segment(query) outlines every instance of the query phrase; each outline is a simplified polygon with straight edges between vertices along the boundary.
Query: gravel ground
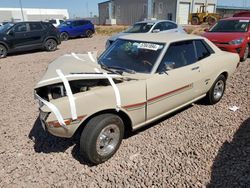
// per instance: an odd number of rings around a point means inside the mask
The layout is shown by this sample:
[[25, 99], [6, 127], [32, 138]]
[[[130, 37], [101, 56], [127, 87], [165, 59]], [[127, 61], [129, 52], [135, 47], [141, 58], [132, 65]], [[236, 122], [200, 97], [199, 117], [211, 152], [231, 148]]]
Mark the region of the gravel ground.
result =
[[[57, 51], [50, 53], [38, 51], [22, 54], [16, 54], [0, 60], [0, 115], [0, 187], [206, 187], [250, 187], [250, 79], [250, 71], [249, 60], [241, 64], [239, 68], [227, 82], [227, 89], [222, 101], [213, 106], [208, 106], [198, 103], [188, 107], [147, 127], [128, 136], [122, 143], [120, 148], [114, 157], [105, 163], [97, 166], [90, 166], [83, 161], [78, 152], [77, 138], [65, 139], [55, 137], [43, 131], [38, 120], [38, 105], [33, 96], [33, 89], [35, 85], [43, 75], [49, 62], [61, 55], [72, 52], [80, 53], [93, 50], [103, 51], [107, 36], [95, 36], [91, 39], [75, 39], [63, 43]], [[234, 113], [227, 108], [234, 105], [238, 106], [239, 110]]]

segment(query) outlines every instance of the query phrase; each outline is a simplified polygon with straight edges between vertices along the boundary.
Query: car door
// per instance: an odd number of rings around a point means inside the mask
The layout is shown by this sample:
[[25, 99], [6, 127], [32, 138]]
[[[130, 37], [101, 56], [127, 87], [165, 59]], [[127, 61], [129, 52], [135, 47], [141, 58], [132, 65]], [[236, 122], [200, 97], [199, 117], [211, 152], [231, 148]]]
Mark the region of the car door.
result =
[[200, 63], [201, 62], [197, 62], [196, 54], [193, 40], [189, 40], [187, 41], [176, 42], [170, 44], [156, 72], [156, 75], [150, 79], [147, 80], [147, 120], [150, 120], [165, 113], [170, 111], [191, 101], [197, 98], [203, 94], [200, 88], [202, 84], [202, 75]]
[[28, 45], [33, 46], [41, 46], [43, 43], [46, 33], [46, 31], [42, 26], [40, 22], [30, 22], [29, 25], [29, 29], [27, 33], [26, 32], [26, 37], [27, 39]]
[[19, 48], [26, 46], [28, 44], [27, 37], [28, 26], [27, 23], [19, 23], [15, 25], [8, 33], [9, 36], [8, 40], [10, 41], [12, 48], [18, 49]]
[[83, 27], [83, 22], [79, 20], [80, 21], [74, 21], [72, 24], [74, 32], [75, 33], [74, 36], [79, 36], [83, 34], [83, 30], [84, 26]]

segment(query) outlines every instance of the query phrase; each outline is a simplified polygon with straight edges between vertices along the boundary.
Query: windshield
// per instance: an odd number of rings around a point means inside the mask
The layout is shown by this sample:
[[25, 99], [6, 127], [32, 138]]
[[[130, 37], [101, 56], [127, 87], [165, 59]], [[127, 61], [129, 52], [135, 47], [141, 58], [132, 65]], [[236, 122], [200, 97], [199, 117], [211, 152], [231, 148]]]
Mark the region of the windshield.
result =
[[1, 33], [5, 32], [15, 24], [12, 23], [7, 23], [1, 26], [0, 27], [0, 31]]
[[149, 32], [152, 27], [154, 24], [155, 23], [150, 23], [151, 22], [147, 23], [139, 23], [135, 24], [127, 30], [126, 29], [125, 33], [144, 33]]
[[210, 29], [210, 32], [247, 32], [249, 23], [249, 20], [222, 20], [218, 22], [215, 26]]
[[115, 42], [112, 46], [105, 51], [99, 59], [99, 64], [104, 67], [110, 69], [128, 72], [129, 73], [136, 73], [134, 72], [143, 73], [151, 73], [152, 69], [164, 47], [164, 44], [158, 43], [146, 42], [142, 42], [127, 40], [123, 40], [119, 39], [115, 41]]

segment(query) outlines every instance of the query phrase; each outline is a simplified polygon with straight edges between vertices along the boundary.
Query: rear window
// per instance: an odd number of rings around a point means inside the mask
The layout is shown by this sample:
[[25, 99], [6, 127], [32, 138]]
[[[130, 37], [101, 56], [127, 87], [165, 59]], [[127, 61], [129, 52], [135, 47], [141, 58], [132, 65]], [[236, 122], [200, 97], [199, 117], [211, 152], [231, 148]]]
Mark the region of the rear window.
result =
[[41, 24], [39, 23], [32, 23], [28, 24], [30, 25], [30, 30], [33, 31], [38, 31], [43, 29]]
[[50, 23], [55, 24], [56, 24], [56, 20], [49, 20]]
[[196, 39], [195, 44], [197, 55], [197, 59], [198, 61], [203, 59], [211, 55], [211, 54], [210, 52], [204, 44], [203, 41], [199, 40], [197, 40]]

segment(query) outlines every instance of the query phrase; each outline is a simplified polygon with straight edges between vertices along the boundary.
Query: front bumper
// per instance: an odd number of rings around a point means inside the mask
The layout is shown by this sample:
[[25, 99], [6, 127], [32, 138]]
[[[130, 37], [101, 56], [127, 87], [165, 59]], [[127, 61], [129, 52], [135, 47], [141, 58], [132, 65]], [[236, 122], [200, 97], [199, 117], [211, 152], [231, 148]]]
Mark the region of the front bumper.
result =
[[77, 129], [80, 125], [81, 124], [80, 122], [76, 122], [72, 123], [65, 128], [61, 126], [59, 127], [55, 127], [49, 124], [48, 122], [48, 118], [51, 113], [49, 112], [45, 112], [40, 109], [39, 118], [42, 126], [44, 130], [49, 132], [50, 133], [55, 136], [67, 138], [71, 138], [74, 134]]

